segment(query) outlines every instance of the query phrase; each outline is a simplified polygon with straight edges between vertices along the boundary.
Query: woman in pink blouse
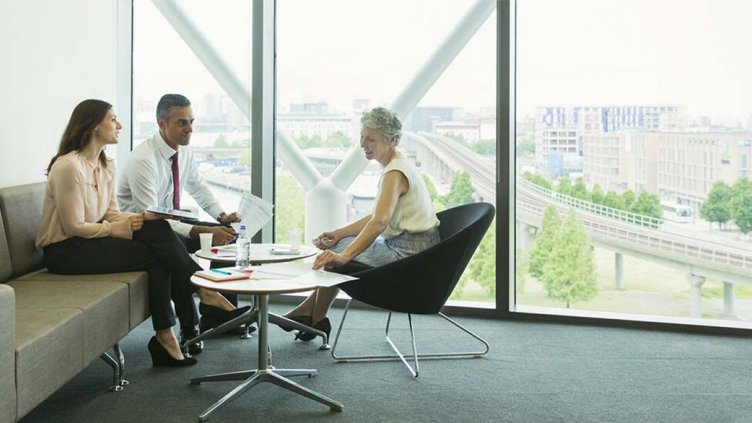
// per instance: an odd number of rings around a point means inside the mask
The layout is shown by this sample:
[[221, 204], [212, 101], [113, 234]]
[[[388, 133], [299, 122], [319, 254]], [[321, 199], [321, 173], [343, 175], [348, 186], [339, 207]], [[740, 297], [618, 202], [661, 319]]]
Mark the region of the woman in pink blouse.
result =
[[[195, 358], [184, 356], [172, 329], [178, 316], [182, 328], [197, 333], [198, 316], [192, 294], [197, 291], [204, 314], [210, 313], [226, 321], [238, 316], [249, 308], [237, 309], [223, 297], [215, 292], [194, 287], [190, 282], [191, 275], [200, 268], [191, 258], [168, 224], [151, 213], [120, 212], [114, 191], [116, 174], [114, 162], [105, 155], [105, 146], [118, 143], [118, 134], [121, 127], [109, 102], [91, 99], [78, 104], [72, 114], [61, 140], [58, 152], [52, 159], [47, 170], [48, 178], [43, 209], [43, 221], [36, 240], [37, 248], [44, 248], [44, 263], [52, 273], [67, 274], [95, 274], [144, 270], [148, 271], [149, 306], [156, 335], [150, 339], [148, 346], [154, 366], [188, 366], [196, 363]], [[190, 353], [197, 354], [201, 349], [192, 348]]]

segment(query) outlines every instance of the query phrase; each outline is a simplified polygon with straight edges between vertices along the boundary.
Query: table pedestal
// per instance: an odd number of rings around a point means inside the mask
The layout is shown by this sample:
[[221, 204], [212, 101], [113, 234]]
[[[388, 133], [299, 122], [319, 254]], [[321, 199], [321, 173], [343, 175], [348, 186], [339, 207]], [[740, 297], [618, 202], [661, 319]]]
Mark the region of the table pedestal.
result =
[[[304, 376], [313, 377], [318, 372], [314, 369], [277, 369], [270, 365], [270, 360], [268, 342], [268, 323], [269, 319], [268, 304], [268, 295], [264, 294], [257, 297], [256, 305], [253, 309], [241, 316], [199, 336], [187, 342], [189, 344], [209, 337], [216, 332], [220, 333], [232, 327], [236, 327], [238, 322], [244, 321], [248, 324], [253, 321], [257, 321], [259, 329], [258, 342], [258, 369], [203, 376], [191, 379], [190, 383], [196, 385], [202, 382], [240, 380], [244, 381], [218, 401], [203, 412], [199, 417], [200, 422], [208, 420], [213, 413], [260, 382], [268, 382], [313, 400], [329, 406], [332, 411], [342, 411], [344, 405], [327, 397], [300, 385], [286, 378], [293, 376]], [[307, 327], [287, 319], [283, 319], [292, 326], [299, 326], [301, 330]], [[326, 336], [322, 333], [324, 337], [324, 344], [328, 347]], [[279, 315], [274, 317], [282, 319]]]

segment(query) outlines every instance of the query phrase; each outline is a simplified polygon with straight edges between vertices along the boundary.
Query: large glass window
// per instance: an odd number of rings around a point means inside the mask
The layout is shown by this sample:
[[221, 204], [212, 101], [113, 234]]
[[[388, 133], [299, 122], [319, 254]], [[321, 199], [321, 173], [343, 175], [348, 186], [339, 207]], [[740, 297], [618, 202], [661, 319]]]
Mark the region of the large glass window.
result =
[[[208, 2], [197, 0], [184, 0], [172, 2], [155, 2], [144, 0], [133, 0], [133, 148], [159, 132], [155, 118], [158, 99], [165, 93], [180, 93], [190, 98], [195, 121], [190, 142], [202, 176], [211, 188], [215, 196], [228, 212], [237, 210], [241, 191], [250, 190], [250, 128], [249, 119], [251, 75], [251, 3], [243, 0], [224, 0], [220, 2]], [[199, 209], [193, 199], [184, 194], [180, 206]], [[208, 219], [212, 217], [201, 211], [203, 218]]]
[[[307, 242], [321, 231], [331, 229], [370, 213], [376, 193], [380, 170], [377, 162], [366, 162], [359, 147], [360, 115], [375, 106], [389, 106], [401, 116], [405, 133], [400, 147], [415, 163], [429, 187], [437, 210], [475, 201], [495, 202], [496, 126], [496, 1], [425, 0], [421, 1], [284, 0], [277, 3], [277, 89], [276, 136], [278, 161], [276, 172], [276, 239], [287, 240], [291, 229], [299, 229]], [[453, 295], [453, 299], [493, 305], [496, 286], [495, 259], [495, 229], [493, 225]]]
[[666, 0], [662, 1], [520, 0], [517, 4], [516, 51], [516, 254], [517, 269], [515, 309], [519, 311], [614, 316], [669, 320], [695, 318], [694, 323], [711, 324], [752, 319], [752, 292], [749, 288], [752, 260], [750, 207], [752, 195], [746, 160], [752, 151], [752, 102], [745, 93], [752, 92], [752, 57], [742, 54], [752, 31], [746, 23], [752, 15], [752, 5], [744, 1]]

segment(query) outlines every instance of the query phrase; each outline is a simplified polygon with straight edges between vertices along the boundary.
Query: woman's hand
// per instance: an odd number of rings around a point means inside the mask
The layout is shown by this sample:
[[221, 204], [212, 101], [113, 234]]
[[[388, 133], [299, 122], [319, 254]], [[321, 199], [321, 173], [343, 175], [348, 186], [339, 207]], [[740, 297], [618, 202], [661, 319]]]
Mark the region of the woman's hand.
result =
[[338, 243], [341, 238], [334, 232], [325, 232], [323, 233], [313, 240], [314, 245], [319, 249], [323, 250], [327, 250], [333, 247]]
[[161, 220], [165, 218], [164, 215], [159, 215], [152, 212], [146, 211], [142, 213], [143, 216], [145, 221], [156, 220], [160, 219]]
[[315, 260], [312, 266], [312, 269], [316, 270], [320, 269], [324, 267], [332, 267], [336, 265], [343, 265], [349, 262], [350, 260], [339, 254], [333, 252], [329, 250], [327, 250], [318, 255]]
[[130, 228], [132, 232], [135, 232], [139, 230], [143, 227], [144, 218], [144, 214], [135, 214], [128, 217], [129, 225], [130, 223]]

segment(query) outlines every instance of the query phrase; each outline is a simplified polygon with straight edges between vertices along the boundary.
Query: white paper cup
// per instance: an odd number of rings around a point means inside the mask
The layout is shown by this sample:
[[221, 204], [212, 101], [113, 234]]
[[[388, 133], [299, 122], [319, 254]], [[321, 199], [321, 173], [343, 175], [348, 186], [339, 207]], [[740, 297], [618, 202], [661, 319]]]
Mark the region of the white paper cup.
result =
[[200, 244], [202, 253], [207, 255], [211, 254], [212, 240], [213, 234], [211, 233], [201, 233], [200, 235], [199, 233], [200, 240]]
[[240, 228], [241, 224], [240, 222], [234, 222], [230, 224], [230, 225], [235, 232], [235, 233], [239, 233], [240, 232]]
[[289, 238], [290, 251], [295, 253], [299, 251], [301, 243], [300, 236], [301, 238], [301, 233], [299, 229], [291, 229], [288, 234]]

